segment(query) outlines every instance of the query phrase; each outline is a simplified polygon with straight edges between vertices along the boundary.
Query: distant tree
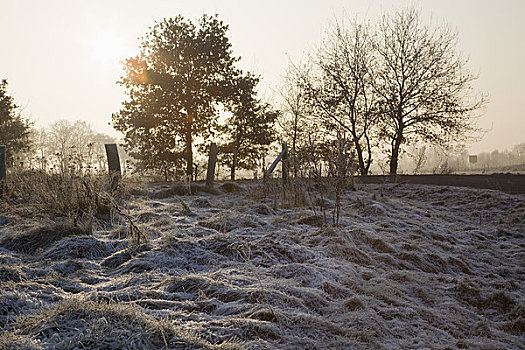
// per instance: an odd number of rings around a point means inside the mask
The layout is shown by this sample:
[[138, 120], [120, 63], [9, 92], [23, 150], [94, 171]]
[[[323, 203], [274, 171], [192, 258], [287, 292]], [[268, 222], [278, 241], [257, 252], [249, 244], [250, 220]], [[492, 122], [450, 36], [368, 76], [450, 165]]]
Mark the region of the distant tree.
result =
[[19, 107], [14, 103], [14, 99], [7, 93], [7, 80], [3, 79], [0, 83], [0, 145], [5, 145], [7, 148], [7, 156], [8, 162], [12, 162], [14, 154], [21, 151], [28, 150], [29, 146], [29, 141], [28, 137], [32, 123], [27, 119], [23, 118]]
[[78, 120], [73, 122], [66, 120], [58, 120], [51, 125], [48, 130], [42, 130], [34, 135], [40, 159], [44, 163], [49, 162], [51, 158], [55, 158], [60, 172], [62, 173], [72, 170], [79, 170], [87, 167], [99, 169], [103, 167], [106, 158], [104, 144], [116, 142], [113, 138], [107, 135], [94, 131], [92, 126], [85, 121]]
[[162, 170], [165, 174], [181, 164], [186, 164], [186, 175], [193, 175], [193, 140], [198, 137], [208, 137], [216, 127], [221, 104], [226, 102], [232, 95], [232, 83], [240, 73], [233, 67], [238, 58], [233, 56], [229, 40], [226, 35], [228, 27], [215, 16], [203, 15], [196, 25], [180, 16], [163, 20], [155, 24], [145, 36], [140, 47], [140, 54], [125, 61], [125, 75], [120, 82], [127, 90], [129, 100], [124, 102], [121, 110], [112, 117], [114, 128], [124, 133], [124, 144], [132, 156], [139, 157], [139, 164], [146, 169]]
[[460, 58], [456, 52], [457, 35], [453, 33], [445, 26], [434, 28], [430, 25], [423, 24], [418, 11], [412, 7], [383, 17], [378, 26], [378, 39], [375, 44], [375, 52], [379, 63], [374, 72], [374, 90], [378, 95], [383, 107], [382, 116], [382, 137], [390, 146], [389, 174], [397, 174], [399, 156], [402, 145], [416, 141], [424, 141], [432, 144], [445, 145], [451, 140], [460, 140], [475, 130], [471, 114], [485, 104], [483, 97], [473, 97], [471, 83], [477, 78], [466, 69], [466, 60]]
[[67, 120], [58, 120], [52, 124], [48, 133], [49, 138], [48, 140], [49, 149], [58, 161], [61, 173], [66, 172], [69, 166], [72, 155], [72, 147], [73, 133], [75, 130], [72, 124]]
[[236, 81], [236, 92], [235, 96], [232, 100], [231, 114], [227, 119], [223, 125], [219, 126], [218, 131], [222, 135], [224, 140], [219, 146], [219, 150], [222, 162], [230, 168], [230, 176], [231, 180], [235, 180], [235, 175], [238, 168], [249, 170], [255, 168], [257, 160], [261, 154], [265, 154], [268, 147], [275, 138], [274, 133], [274, 125], [278, 113], [271, 108], [269, 104], [265, 104], [257, 99], [255, 89], [259, 80], [248, 73]]
[[521, 143], [514, 146], [513, 146], [512, 150], [513, 156], [514, 154], [515, 160], [512, 162], [515, 164], [525, 164], [525, 143]]
[[48, 135], [45, 129], [39, 128], [32, 128], [29, 136], [32, 148], [34, 153], [33, 156], [35, 160], [38, 164], [41, 170], [48, 170], [49, 155], [48, 146], [49, 146]]

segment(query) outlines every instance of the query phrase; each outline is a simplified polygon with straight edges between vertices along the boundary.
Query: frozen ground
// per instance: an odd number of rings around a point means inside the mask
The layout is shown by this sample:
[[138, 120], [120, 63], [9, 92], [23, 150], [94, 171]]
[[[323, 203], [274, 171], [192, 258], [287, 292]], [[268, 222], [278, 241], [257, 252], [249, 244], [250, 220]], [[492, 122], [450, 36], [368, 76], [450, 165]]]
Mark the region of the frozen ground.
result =
[[[0, 349], [158, 349], [162, 348], [189, 349], [525, 349], [525, 195], [510, 195], [495, 191], [418, 185], [363, 185], [345, 195], [342, 201], [343, 216], [339, 227], [328, 227], [307, 208], [274, 208], [273, 200], [256, 200], [248, 193], [206, 194], [158, 199], [153, 189], [128, 201], [129, 212], [143, 230], [150, 234], [150, 243], [132, 247], [118, 223], [100, 228], [92, 235], [51, 223], [37, 223], [14, 216], [0, 217]], [[327, 201], [329, 221], [333, 202]]]

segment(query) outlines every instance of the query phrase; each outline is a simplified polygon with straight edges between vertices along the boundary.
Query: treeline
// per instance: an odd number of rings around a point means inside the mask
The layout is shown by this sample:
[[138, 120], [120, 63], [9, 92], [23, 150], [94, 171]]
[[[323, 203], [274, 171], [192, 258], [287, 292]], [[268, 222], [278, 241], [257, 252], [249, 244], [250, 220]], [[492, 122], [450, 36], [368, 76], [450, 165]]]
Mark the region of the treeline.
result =
[[[425, 145], [420, 145], [416, 147], [407, 147], [400, 163], [400, 172], [404, 174], [438, 174], [461, 173], [472, 173], [525, 172], [525, 143], [521, 143], [508, 149], [501, 151], [497, 150], [473, 154], [466, 149], [464, 145], [459, 145], [453, 148], [447, 148]], [[374, 172], [380, 174], [387, 173], [386, 165], [383, 162], [383, 167], [375, 167]]]
[[[486, 102], [483, 95], [475, 92], [471, 84], [477, 77], [469, 72], [466, 61], [456, 52], [457, 35], [446, 26], [424, 22], [416, 9], [408, 8], [385, 14], [376, 22], [341, 19], [331, 23], [320, 45], [306, 55], [301, 62], [291, 62], [278, 89], [279, 95], [275, 102], [263, 101], [257, 94], [260, 77], [238, 68], [239, 57], [235, 56], [228, 35], [228, 26], [216, 16], [204, 15], [195, 22], [180, 16], [157, 21], [143, 37], [137, 55], [124, 61], [125, 73], [119, 82], [128, 94], [120, 110], [112, 115], [112, 126], [124, 135], [122, 145], [133, 159], [134, 170], [160, 174], [166, 179], [196, 177], [211, 141], [219, 145], [219, 164], [229, 169], [230, 178], [234, 180], [239, 170], [265, 169], [267, 156], [275, 145], [284, 142], [288, 142], [292, 176], [359, 173], [366, 176], [375, 166], [393, 175], [398, 172], [402, 155], [414, 148], [421, 150], [421, 145], [444, 147], [463, 143], [477, 133], [474, 121], [477, 112]], [[42, 155], [30, 160], [47, 169], [52, 162], [63, 171], [73, 165], [94, 167], [100, 153], [92, 131], [90, 137], [77, 136], [74, 130], [90, 128], [79, 126], [70, 130], [63, 125], [64, 133], [54, 133], [52, 129], [43, 134], [82, 140], [83, 145], [55, 140], [46, 146], [36, 142], [38, 135], [34, 134], [33, 149], [40, 150]]]
[[[475, 133], [474, 113], [486, 103], [482, 95], [473, 93], [471, 83], [477, 78], [467, 70], [466, 63], [456, 52], [457, 35], [443, 25], [437, 26], [423, 22], [417, 9], [409, 8], [384, 15], [377, 23], [350, 21], [337, 21], [331, 25], [319, 47], [307, 55], [304, 62], [291, 64], [279, 90], [281, 103], [273, 107], [257, 98], [256, 88], [260, 78], [239, 69], [227, 35], [228, 27], [215, 16], [203, 15], [196, 24], [180, 16], [158, 21], [144, 37], [137, 56], [126, 60], [126, 73], [119, 84], [125, 87], [129, 97], [119, 112], [113, 114], [113, 126], [123, 133], [125, 146], [136, 159], [139, 168], [162, 171], [167, 177], [186, 167], [185, 176], [193, 176], [193, 158], [196, 150], [204, 151], [210, 140], [218, 141], [221, 161], [231, 169], [231, 179], [235, 178], [236, 169], [252, 169], [264, 162], [270, 144], [275, 140], [289, 143], [293, 176], [304, 176], [313, 171], [319, 172], [324, 164], [325, 171], [354, 171], [368, 175], [376, 154], [388, 154], [388, 172], [394, 174], [398, 171], [399, 159], [405, 147], [422, 143], [441, 145], [464, 141]], [[221, 115], [229, 116], [220, 123]]]
[[97, 173], [101, 171], [105, 172], [107, 168], [107, 162], [104, 144], [109, 143], [116, 143], [115, 139], [105, 134], [96, 132], [90, 124], [84, 121], [71, 122], [67, 120], [59, 120], [47, 128], [29, 128], [20, 148], [8, 148], [8, 156], [7, 160], [8, 166], [24, 169], [40, 170], [52, 173], [66, 174], [74, 172], [78, 174]]
[[511, 166], [521, 165], [525, 166], [525, 143], [521, 143], [514, 146], [510, 149], [502, 150], [504, 151], [495, 150], [491, 152], [484, 152], [477, 155], [477, 161], [474, 167], [484, 169], [504, 168]]
[[7, 91], [7, 80], [3, 80], [0, 84], [0, 145], [6, 145], [6, 162], [9, 167], [15, 167], [23, 169], [33, 169], [64, 174], [72, 171], [77, 172], [96, 172], [107, 167], [104, 147], [104, 143], [115, 143], [115, 139], [101, 133], [96, 132], [90, 124], [84, 121], [71, 122], [66, 120], [59, 120], [55, 122], [48, 128], [35, 128], [32, 122], [27, 118], [23, 117], [22, 109], [17, 105]]

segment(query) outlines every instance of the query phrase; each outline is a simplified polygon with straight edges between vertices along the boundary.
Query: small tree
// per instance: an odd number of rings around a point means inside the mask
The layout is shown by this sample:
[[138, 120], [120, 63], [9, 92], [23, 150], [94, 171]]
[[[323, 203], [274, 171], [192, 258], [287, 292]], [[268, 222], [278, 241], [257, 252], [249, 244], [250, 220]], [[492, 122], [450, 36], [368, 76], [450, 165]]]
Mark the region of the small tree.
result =
[[225, 140], [219, 147], [219, 151], [221, 155], [222, 162], [230, 167], [230, 176], [231, 180], [235, 179], [236, 169], [240, 168], [248, 170], [253, 169], [260, 154], [264, 154], [268, 146], [274, 139], [274, 124], [278, 113], [271, 109], [270, 105], [261, 103], [256, 97], [255, 88], [259, 80], [249, 74], [236, 80], [236, 87], [237, 91], [232, 103], [232, 114], [218, 130]]
[[29, 149], [29, 140], [28, 136], [30, 131], [31, 125], [30, 121], [22, 117], [19, 107], [15, 105], [14, 100], [7, 92], [7, 80], [3, 79], [0, 83], [0, 145], [5, 145], [7, 148], [7, 157], [8, 163], [12, 163], [13, 159], [13, 155], [17, 152], [24, 151]]
[[124, 145], [131, 155], [141, 155], [141, 165], [147, 169], [166, 170], [185, 162], [187, 175], [193, 175], [193, 142], [195, 137], [207, 137], [216, 126], [219, 113], [218, 106], [229, 99], [232, 94], [232, 84], [238, 73], [234, 68], [234, 64], [238, 59], [233, 56], [230, 42], [226, 35], [228, 27], [215, 16], [203, 15], [197, 25], [179, 16], [157, 22], [144, 37], [137, 57], [127, 59], [125, 63], [125, 75], [120, 82], [128, 91], [129, 100], [124, 102], [121, 110], [113, 115], [113, 126], [124, 134]]
[[412, 141], [425, 141], [432, 144], [445, 145], [451, 140], [463, 139], [470, 132], [475, 131], [471, 117], [473, 112], [480, 108], [485, 102], [483, 97], [473, 97], [471, 91], [471, 83], [477, 78], [466, 70], [466, 60], [460, 58], [456, 52], [457, 35], [453, 33], [445, 26], [434, 28], [421, 22], [419, 12], [413, 8], [395, 12], [391, 15], [384, 15], [378, 26], [378, 39], [375, 44], [379, 64], [374, 73], [374, 90], [378, 94], [383, 107], [381, 131], [382, 138], [389, 143], [390, 153], [389, 170], [390, 174], [396, 174], [401, 146]]

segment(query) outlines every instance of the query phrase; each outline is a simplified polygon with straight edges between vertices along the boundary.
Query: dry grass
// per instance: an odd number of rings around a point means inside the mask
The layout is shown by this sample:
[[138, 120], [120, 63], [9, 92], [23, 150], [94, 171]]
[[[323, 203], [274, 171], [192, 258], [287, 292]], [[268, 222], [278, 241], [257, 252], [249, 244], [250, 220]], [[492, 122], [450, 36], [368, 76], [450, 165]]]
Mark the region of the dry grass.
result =
[[152, 196], [153, 198], [160, 199], [164, 199], [176, 196], [194, 195], [200, 192], [205, 193], [219, 194], [220, 192], [216, 189], [206, 187], [205, 184], [195, 183], [188, 184], [180, 182], [176, 182], [170, 186], [156, 191]]
[[102, 177], [86, 176], [81, 176], [73, 174], [50, 174], [40, 171], [13, 171], [8, 178], [8, 193], [0, 200], [6, 204], [4, 210], [11, 210], [16, 212], [18, 208], [24, 208], [25, 213], [31, 215], [35, 213], [53, 218], [60, 217], [70, 218], [75, 221], [93, 217], [96, 214], [107, 214], [109, 208], [98, 200], [95, 194], [104, 190], [106, 180]]
[[34, 254], [47, 248], [53, 244], [67, 237], [83, 235], [88, 235], [92, 233], [92, 229], [90, 225], [82, 225], [76, 224], [71, 220], [64, 221], [66, 222], [43, 224], [23, 232], [7, 234], [0, 239], [0, 246], [16, 252], [28, 254]]
[[[2, 205], [0, 212], [25, 218], [39, 219], [39, 227], [23, 234], [28, 237], [6, 237], [2, 243], [10, 247], [16, 243], [6, 241], [7, 238], [16, 240], [21, 252], [34, 252], [28, 245], [48, 244], [70, 235], [90, 234], [96, 225], [112, 225], [116, 222], [126, 222], [128, 236], [134, 243], [139, 244], [148, 241], [147, 234], [137, 226], [127, 212], [125, 199], [129, 199], [131, 191], [136, 190], [136, 183], [128, 187], [122, 180], [116, 189], [110, 190], [108, 176], [91, 176], [72, 173], [68, 174], [51, 174], [41, 171], [13, 171], [8, 178], [8, 190], [7, 195], [0, 198]], [[41, 224], [48, 221], [47, 225]]]
[[71, 299], [39, 314], [23, 317], [16, 322], [16, 326], [0, 335], [0, 348], [5, 349], [101, 349], [238, 349], [234, 343], [224, 343], [220, 345], [213, 345], [178, 327], [166, 320], [158, 320], [144, 313], [138, 306], [119, 303], [86, 301]]
[[[445, 190], [416, 186], [367, 186], [366, 190], [348, 191], [341, 196], [341, 225], [329, 225], [337, 202], [329, 190], [312, 185], [312, 195], [326, 190], [326, 196], [312, 198], [312, 206], [294, 207], [268, 185], [266, 198], [252, 189], [250, 184], [242, 183], [243, 193], [200, 193], [195, 196], [152, 198], [158, 190], [170, 188], [173, 184], [151, 185], [139, 196], [116, 202], [125, 214], [151, 234], [148, 243], [135, 245], [129, 242], [130, 232], [123, 232], [122, 226], [95, 226], [93, 232], [78, 233], [71, 218], [38, 230], [18, 218], [0, 227], [7, 234], [0, 245], [0, 292], [0, 348], [15, 349], [198, 348], [291, 349], [349, 349], [470, 348], [477, 349], [520, 348], [524, 330], [523, 281], [523, 223], [500, 220], [512, 212], [521, 216], [525, 207], [523, 197], [463, 189]], [[493, 209], [481, 228], [474, 209], [488, 205]], [[28, 244], [35, 239], [44, 251], [35, 257], [36, 245]], [[435, 201], [445, 201], [447, 206], [434, 206]], [[279, 202], [275, 207], [271, 195]]]

